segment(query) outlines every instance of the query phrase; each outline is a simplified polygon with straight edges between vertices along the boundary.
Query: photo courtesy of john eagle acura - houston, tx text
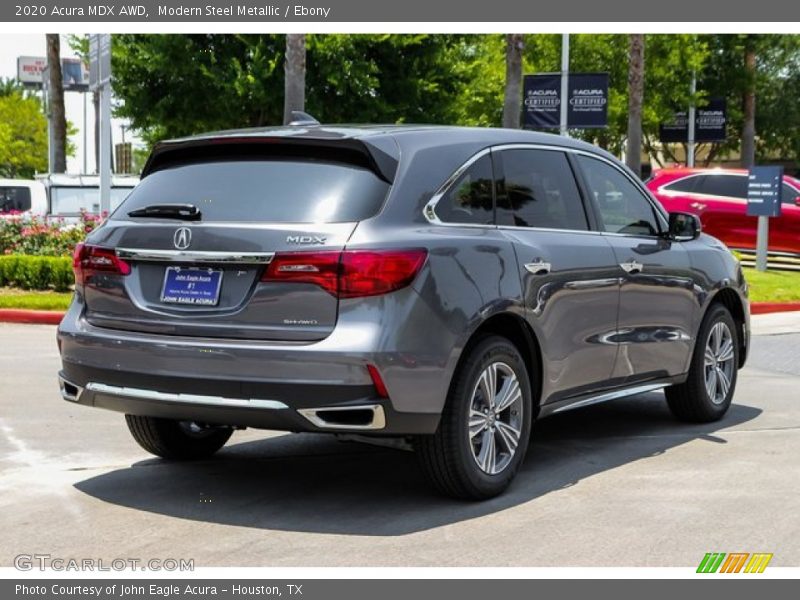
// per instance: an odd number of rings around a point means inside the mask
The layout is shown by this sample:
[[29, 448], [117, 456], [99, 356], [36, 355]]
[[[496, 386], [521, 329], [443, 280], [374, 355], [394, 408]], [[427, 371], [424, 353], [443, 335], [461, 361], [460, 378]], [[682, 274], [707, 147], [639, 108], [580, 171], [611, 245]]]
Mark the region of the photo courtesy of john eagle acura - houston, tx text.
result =
[[132, 435], [146, 451], [170, 460], [206, 458], [221, 448], [238, 427], [346, 435], [412, 447], [430, 481], [444, 494], [483, 500], [501, 494], [513, 480], [525, 456], [534, 420], [577, 407], [661, 388], [676, 419], [693, 422], [716, 421], [727, 412], [749, 347], [749, 294], [738, 261], [720, 241], [703, 233], [696, 215], [666, 211], [634, 174], [607, 152], [573, 139], [528, 131], [437, 126], [327, 126], [300, 112], [287, 127], [218, 132], [157, 143], [132, 194], [74, 251], [75, 297], [58, 329], [61, 395], [69, 402], [122, 412]]

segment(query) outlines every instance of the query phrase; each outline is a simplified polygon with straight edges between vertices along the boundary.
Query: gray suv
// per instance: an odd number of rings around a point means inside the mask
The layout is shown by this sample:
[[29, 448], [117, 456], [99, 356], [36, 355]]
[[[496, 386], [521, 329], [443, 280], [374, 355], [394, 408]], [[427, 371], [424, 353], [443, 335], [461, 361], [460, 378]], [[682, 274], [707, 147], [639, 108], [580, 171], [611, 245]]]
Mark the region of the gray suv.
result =
[[720, 241], [703, 234], [693, 215], [667, 214], [631, 172], [606, 152], [572, 139], [523, 131], [427, 126], [302, 126], [221, 132], [160, 143], [149, 158], [140, 184], [75, 253], [76, 296], [58, 330], [61, 394], [69, 402], [124, 412], [131, 434], [146, 451], [171, 460], [209, 457], [226, 443], [234, 429], [246, 427], [302, 432], [323, 432], [412, 444], [428, 477], [445, 494], [477, 500], [499, 494], [510, 484], [525, 456], [533, 420], [573, 408], [662, 388], [676, 418], [694, 422], [720, 419], [729, 407], [749, 343], [748, 289], [737, 261]]

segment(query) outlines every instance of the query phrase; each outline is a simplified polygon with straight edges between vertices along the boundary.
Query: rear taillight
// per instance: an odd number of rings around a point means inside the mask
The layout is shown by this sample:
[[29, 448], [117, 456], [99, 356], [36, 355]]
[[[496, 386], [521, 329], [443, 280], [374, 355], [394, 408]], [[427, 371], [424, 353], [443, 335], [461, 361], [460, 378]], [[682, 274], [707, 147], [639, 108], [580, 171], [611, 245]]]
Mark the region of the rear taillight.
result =
[[123, 275], [129, 275], [132, 269], [128, 263], [118, 258], [113, 250], [79, 243], [76, 247], [73, 256], [73, 267], [76, 284], [84, 284], [93, 275], [97, 273], [105, 273]]
[[270, 263], [262, 277], [262, 281], [277, 281], [314, 284], [321, 287], [333, 295], [337, 295], [338, 289], [338, 277], [341, 252], [322, 251], [320, 252], [293, 252], [277, 254]]
[[316, 284], [333, 295], [342, 298], [349, 298], [379, 295], [400, 289], [410, 284], [416, 276], [424, 263], [427, 253], [424, 249], [403, 250], [348, 251], [340, 252], [332, 251], [277, 253], [262, 277], [262, 281], [279, 281]]

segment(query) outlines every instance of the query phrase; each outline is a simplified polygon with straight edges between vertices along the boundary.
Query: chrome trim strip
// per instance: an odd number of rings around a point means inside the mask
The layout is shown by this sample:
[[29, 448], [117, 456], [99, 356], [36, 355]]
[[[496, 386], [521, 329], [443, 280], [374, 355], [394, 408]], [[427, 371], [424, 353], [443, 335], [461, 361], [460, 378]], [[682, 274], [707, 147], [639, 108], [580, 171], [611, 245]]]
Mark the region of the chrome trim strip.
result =
[[[376, 430], [385, 428], [386, 424], [385, 412], [382, 405], [376, 404], [368, 404], [364, 405], [341, 407], [330, 407], [320, 408], [298, 409], [298, 413], [316, 426], [321, 428], [341, 430]], [[369, 424], [363, 425], [349, 425], [330, 423], [324, 420], [319, 414], [331, 411], [350, 411], [354, 410], [373, 410], [373, 415], [372, 420]]]
[[623, 175], [640, 191], [655, 213], [665, 231], [668, 229], [668, 223], [662, 207], [655, 200], [648, 188], [641, 182], [604, 156], [589, 151], [561, 146], [531, 143], [508, 143], [488, 147], [481, 150], [471, 157], [450, 175], [434, 194], [423, 209], [423, 216], [432, 224], [451, 227], [476, 227], [490, 229], [514, 229], [555, 231], [575, 233], [590, 233], [606, 235], [617, 235], [629, 237], [646, 237], [655, 239], [659, 236], [645, 236], [594, 231], [511, 226], [491, 224], [471, 224], [442, 222], [436, 214], [435, 209], [438, 203], [458, 177], [475, 162], [482, 157], [494, 151], [521, 149], [532, 149], [556, 151], [587, 156], [606, 163]]
[[238, 252], [216, 251], [193, 251], [123, 248], [116, 248], [116, 256], [122, 259], [150, 261], [184, 262], [227, 263], [268, 264], [274, 257], [275, 252]]
[[[82, 394], [84, 390], [84, 388], [65, 379], [62, 375], [58, 376], [60, 392], [63, 399], [72, 402], [77, 402]], [[66, 390], [66, 386], [70, 386], [78, 391], [74, 394]]]
[[137, 399], [205, 405], [210, 406], [245, 408], [272, 409], [276, 410], [287, 409], [287, 405], [280, 401], [263, 399], [228, 398], [227, 397], [177, 393], [169, 393], [146, 389], [114, 386], [95, 382], [89, 382], [85, 389], [90, 392]]
[[590, 405], [617, 399], [646, 392], [662, 389], [670, 384], [646, 384], [606, 393], [572, 403], [555, 409], [552, 414]]

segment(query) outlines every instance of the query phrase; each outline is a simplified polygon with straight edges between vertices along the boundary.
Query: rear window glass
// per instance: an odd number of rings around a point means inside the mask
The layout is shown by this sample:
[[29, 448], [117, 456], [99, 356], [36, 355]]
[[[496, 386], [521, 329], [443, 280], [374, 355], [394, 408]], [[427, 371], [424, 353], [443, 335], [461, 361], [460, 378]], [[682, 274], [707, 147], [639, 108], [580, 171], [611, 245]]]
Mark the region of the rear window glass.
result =
[[113, 216], [118, 219], [126, 219], [128, 212], [154, 204], [193, 204], [200, 209], [203, 221], [246, 221], [304, 223], [352, 222], [371, 217], [379, 211], [390, 186], [369, 169], [348, 164], [314, 160], [272, 160], [226, 160], [176, 165], [154, 172], [143, 179]]
[[26, 187], [0, 187], [0, 213], [6, 213], [20, 211], [27, 211], [31, 209], [31, 198], [30, 189]]

